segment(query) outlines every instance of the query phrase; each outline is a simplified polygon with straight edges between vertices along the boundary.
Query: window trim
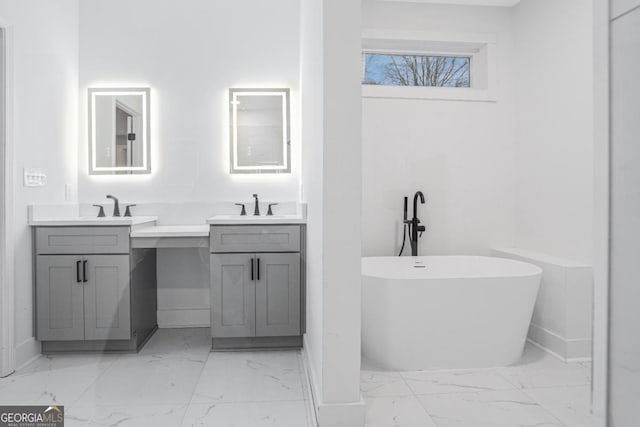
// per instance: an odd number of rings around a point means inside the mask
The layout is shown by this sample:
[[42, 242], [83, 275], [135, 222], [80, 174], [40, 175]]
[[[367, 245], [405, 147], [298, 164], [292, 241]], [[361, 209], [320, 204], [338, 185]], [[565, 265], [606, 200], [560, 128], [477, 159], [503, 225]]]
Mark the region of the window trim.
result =
[[386, 30], [364, 30], [363, 35], [362, 51], [364, 59], [364, 53], [407, 54], [430, 56], [442, 55], [451, 56], [471, 56], [470, 82], [472, 88], [433, 87], [417, 86], [362, 85], [362, 98], [387, 98], [492, 102], [497, 102], [496, 34], [490, 34], [414, 32]]

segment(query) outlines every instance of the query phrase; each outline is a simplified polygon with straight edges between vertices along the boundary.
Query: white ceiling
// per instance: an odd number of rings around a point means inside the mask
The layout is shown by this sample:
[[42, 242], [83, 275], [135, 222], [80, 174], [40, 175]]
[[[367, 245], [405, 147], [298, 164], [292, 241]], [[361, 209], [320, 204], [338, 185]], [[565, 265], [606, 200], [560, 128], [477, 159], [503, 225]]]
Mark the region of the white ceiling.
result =
[[396, 2], [423, 3], [440, 4], [462, 5], [483, 6], [496, 6], [509, 7], [514, 6], [520, 2], [520, 0], [379, 0], [377, 1]]

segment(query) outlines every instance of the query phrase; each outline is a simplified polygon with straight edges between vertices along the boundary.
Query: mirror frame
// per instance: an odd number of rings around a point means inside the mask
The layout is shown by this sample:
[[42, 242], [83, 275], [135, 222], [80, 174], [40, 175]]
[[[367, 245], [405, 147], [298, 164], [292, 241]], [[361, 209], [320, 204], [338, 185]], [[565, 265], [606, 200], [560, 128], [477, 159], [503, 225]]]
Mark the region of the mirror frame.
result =
[[[88, 114], [89, 162], [89, 175], [117, 175], [140, 174], [151, 174], [151, 151], [150, 138], [151, 134], [150, 127], [150, 88], [146, 87], [136, 87], [134, 88], [124, 87], [118, 88], [88, 88]], [[95, 117], [95, 101], [97, 96], [113, 96], [116, 95], [142, 95], [143, 99], [142, 124], [143, 158], [143, 165], [130, 167], [129, 166], [121, 167], [116, 166], [110, 167], [101, 167], [97, 166], [95, 156], [96, 152]]]
[[[290, 103], [290, 88], [229, 88], [229, 106], [230, 170], [230, 174], [254, 174], [277, 173], [291, 173]], [[237, 166], [237, 131], [236, 127], [237, 121], [237, 96], [243, 96], [252, 95], [256, 96], [275, 95], [281, 96], [283, 100], [282, 106], [283, 110], [283, 151], [284, 165], [262, 166]]]

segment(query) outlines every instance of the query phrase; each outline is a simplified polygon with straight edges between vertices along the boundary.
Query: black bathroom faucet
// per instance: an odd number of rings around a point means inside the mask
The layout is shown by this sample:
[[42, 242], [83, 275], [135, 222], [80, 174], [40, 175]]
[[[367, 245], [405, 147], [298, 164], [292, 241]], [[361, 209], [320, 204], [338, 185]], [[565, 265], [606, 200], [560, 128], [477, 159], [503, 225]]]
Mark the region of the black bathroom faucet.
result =
[[422, 225], [417, 225], [421, 222], [417, 216], [417, 206], [418, 196], [420, 199], [420, 203], [425, 205], [425, 199], [423, 194], [421, 191], [417, 191], [414, 196], [413, 205], [413, 218], [410, 220], [405, 220], [404, 223], [409, 224], [410, 232], [410, 236], [411, 256], [418, 256], [418, 241], [419, 235], [418, 233], [422, 234], [426, 229], [426, 227]]
[[120, 217], [119, 201], [118, 200], [115, 196], [111, 195], [107, 195], [106, 198], [109, 198], [114, 200], [114, 204], [113, 217]]
[[260, 216], [259, 205], [258, 195], [257, 194], [253, 194], [254, 199], [255, 199], [254, 216]]

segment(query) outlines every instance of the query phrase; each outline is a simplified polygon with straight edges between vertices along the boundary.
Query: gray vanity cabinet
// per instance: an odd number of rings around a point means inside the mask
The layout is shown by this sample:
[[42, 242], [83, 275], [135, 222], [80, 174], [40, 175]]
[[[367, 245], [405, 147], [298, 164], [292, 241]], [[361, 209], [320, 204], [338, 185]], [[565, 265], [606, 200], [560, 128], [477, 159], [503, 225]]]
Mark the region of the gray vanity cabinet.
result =
[[134, 351], [140, 348], [157, 327], [157, 294], [155, 249], [130, 249], [129, 227], [35, 227], [35, 244], [36, 338], [42, 342], [43, 353], [62, 351]]
[[269, 347], [300, 347], [303, 330], [302, 316], [304, 305], [304, 277], [303, 273], [304, 225], [246, 225], [222, 226], [211, 227], [211, 278], [212, 336], [214, 349]]
[[212, 284], [212, 336], [217, 338], [228, 337], [254, 337], [296, 336], [300, 334], [300, 255], [296, 253], [260, 253], [256, 254], [213, 254], [211, 258]]

